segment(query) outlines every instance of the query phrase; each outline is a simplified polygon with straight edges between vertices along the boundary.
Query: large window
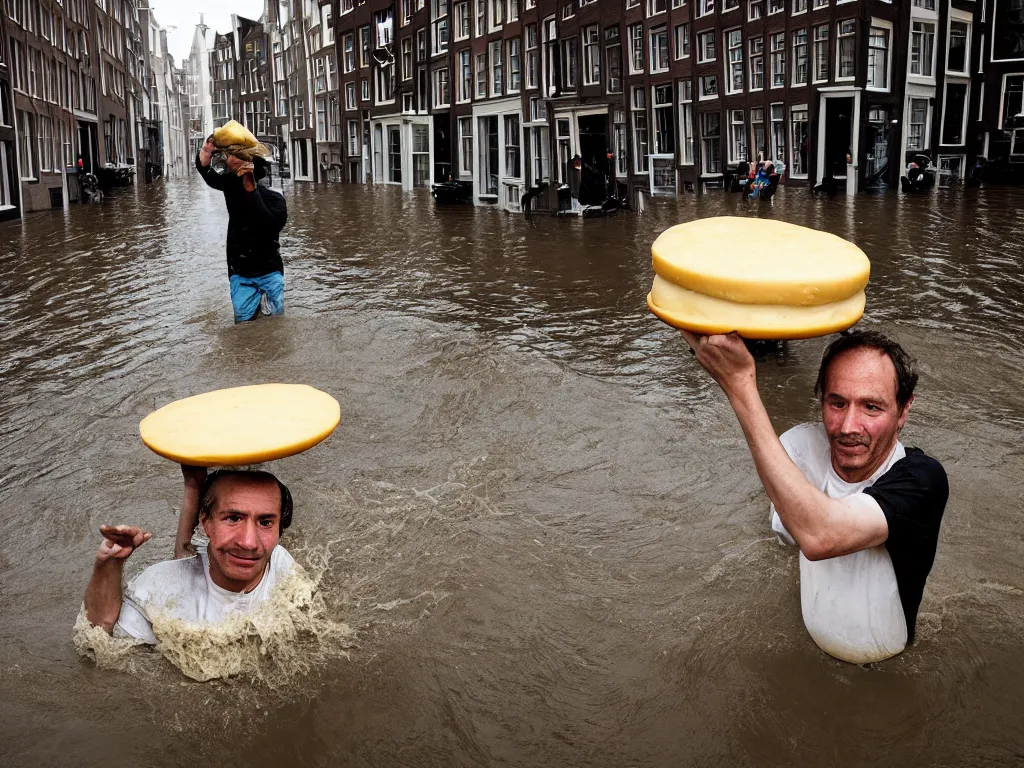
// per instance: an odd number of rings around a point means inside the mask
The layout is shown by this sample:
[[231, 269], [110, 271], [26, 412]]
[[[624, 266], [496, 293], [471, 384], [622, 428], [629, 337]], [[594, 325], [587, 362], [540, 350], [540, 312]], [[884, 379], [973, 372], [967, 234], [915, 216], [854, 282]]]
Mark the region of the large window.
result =
[[734, 93], [741, 92], [744, 88], [743, 40], [741, 30], [737, 28], [726, 32], [725, 36], [728, 59], [728, 93]]
[[447, 67], [443, 67], [433, 71], [433, 104], [434, 108], [444, 108], [450, 106], [449, 72]]
[[487, 53], [478, 53], [476, 59], [476, 94], [477, 98], [486, 98], [488, 93], [488, 79]]
[[344, 72], [347, 73], [354, 71], [355, 67], [354, 35], [350, 33], [345, 35], [343, 39], [343, 62]]
[[515, 93], [519, 92], [521, 85], [521, 59], [520, 48], [521, 42], [518, 37], [513, 37], [508, 40], [508, 93]]
[[780, 88], [785, 86], [786, 82], [786, 36], [784, 32], [771, 34], [771, 64], [772, 88]]
[[647, 173], [649, 169], [649, 148], [646, 99], [646, 92], [643, 86], [633, 86], [632, 91], [632, 98], [631, 102], [633, 129], [634, 170], [638, 173]]
[[413, 187], [427, 187], [430, 181], [429, 134], [429, 126], [422, 124], [413, 124], [412, 129], [412, 152], [413, 174]]
[[472, 176], [473, 150], [473, 117], [464, 117], [459, 119], [458, 123], [459, 129], [459, 142], [460, 152], [459, 161], [460, 175], [467, 176]]
[[579, 80], [579, 39], [574, 36], [564, 40], [563, 51], [563, 89], [570, 91], [575, 91], [578, 86]]
[[808, 34], [806, 29], [799, 29], [792, 33], [793, 66], [792, 85], [807, 85], [809, 78], [809, 67]]
[[692, 82], [688, 80], [679, 81], [679, 94], [680, 108], [679, 112], [681, 161], [681, 165], [694, 165], [694, 146], [693, 105]]
[[37, 159], [35, 145], [34, 116], [19, 110], [17, 114], [20, 124], [19, 141], [21, 178], [24, 180], [35, 181], [37, 173]]
[[968, 87], [967, 83], [947, 82], [945, 91], [941, 143], [945, 145], [963, 145], [964, 141]]
[[607, 93], [622, 93], [622, 56], [619, 27], [611, 27], [605, 30], [605, 53], [607, 65]]
[[669, 65], [669, 46], [667, 26], [664, 25], [650, 30], [650, 41], [651, 73], [658, 73], [668, 71]]
[[448, 0], [431, 0], [432, 36], [432, 52], [435, 55], [448, 51], [449, 37]]
[[521, 166], [520, 120], [518, 115], [509, 115], [504, 117], [505, 137], [505, 177], [521, 178]]
[[730, 123], [729, 127], [730, 131], [729, 140], [729, 156], [730, 162], [735, 163], [741, 162], [749, 159], [747, 155], [746, 134], [745, 115], [743, 110], [734, 109], [729, 111]]
[[710, 30], [709, 31], [698, 33], [697, 38], [697, 43], [698, 49], [697, 58], [699, 63], [713, 62], [716, 58], [715, 31]]
[[912, 28], [910, 62], [910, 74], [931, 78], [933, 75], [933, 59], [935, 32], [935, 25], [929, 22], [913, 21]]
[[969, 42], [969, 24], [963, 21], [951, 20], [949, 27], [949, 35], [947, 55], [947, 71], [954, 73], [967, 74], [969, 61], [968, 50]]
[[767, 146], [766, 133], [763, 108], [752, 108], [750, 112], [751, 132], [752, 142], [750, 146], [750, 160], [763, 159], [767, 156]]
[[889, 90], [889, 50], [888, 52], [890, 30], [884, 27], [872, 26], [869, 33], [868, 48], [868, 62], [867, 87], [882, 90]]
[[771, 159], [775, 161], [782, 161], [785, 156], [785, 138], [784, 105], [779, 103], [770, 105], [771, 153]]
[[1015, 118], [1019, 120], [1024, 116], [1024, 74], [1014, 74], [1005, 76], [1003, 87], [1002, 103], [1003, 107], [1000, 124], [1000, 128], [1013, 126]]
[[756, 91], [762, 90], [764, 86], [764, 50], [763, 46], [764, 38], [760, 36], [749, 39], [750, 51], [749, 59], [750, 63], [750, 91]]
[[818, 83], [829, 81], [829, 25], [825, 24], [814, 26], [814, 82]]
[[675, 59], [682, 59], [690, 56], [689, 24], [680, 24], [674, 27], [674, 39]]
[[615, 172], [617, 176], [625, 176], [628, 172], [628, 147], [627, 130], [625, 120], [625, 111], [617, 109], [614, 113], [614, 122], [613, 126], [614, 136], [615, 168]]
[[458, 52], [458, 81], [457, 100], [461, 102], [471, 101], [473, 88], [473, 79], [471, 51], [468, 49]]
[[637, 24], [629, 27], [630, 40], [629, 38], [630, 50], [630, 69], [631, 73], [642, 73], [644, 70], [644, 36], [642, 24]]
[[720, 174], [722, 170], [721, 143], [721, 121], [719, 112], [701, 112], [700, 117], [701, 157], [701, 169], [703, 174]]
[[584, 75], [584, 85], [596, 85], [600, 83], [601, 73], [601, 67], [599, 27], [595, 24], [583, 28]]
[[526, 89], [533, 89], [537, 88], [539, 84], [539, 61], [538, 38], [538, 29], [536, 24], [528, 24], [525, 29], [526, 74]]
[[459, 2], [454, 5], [455, 29], [455, 39], [460, 41], [468, 39], [471, 35], [472, 31], [472, 18], [470, 4], [468, 1]]
[[852, 18], [838, 22], [837, 28], [837, 56], [836, 79], [853, 79], [855, 75], [855, 38], [856, 22]]
[[806, 177], [808, 173], [808, 140], [809, 132], [808, 111], [806, 107], [792, 107], [791, 112], [791, 146], [792, 154], [790, 170], [790, 175], [796, 177]]
[[928, 148], [928, 135], [927, 130], [930, 107], [928, 99], [920, 98], [910, 98], [908, 112], [909, 116], [908, 125], [907, 150], [913, 150], [920, 151]]
[[654, 154], [669, 155], [675, 153], [675, 129], [673, 117], [673, 85], [667, 85], [655, 86], [653, 90]]
[[498, 40], [490, 43], [489, 49], [490, 53], [491, 79], [491, 96], [499, 96], [504, 94], [504, 79], [503, 40]]

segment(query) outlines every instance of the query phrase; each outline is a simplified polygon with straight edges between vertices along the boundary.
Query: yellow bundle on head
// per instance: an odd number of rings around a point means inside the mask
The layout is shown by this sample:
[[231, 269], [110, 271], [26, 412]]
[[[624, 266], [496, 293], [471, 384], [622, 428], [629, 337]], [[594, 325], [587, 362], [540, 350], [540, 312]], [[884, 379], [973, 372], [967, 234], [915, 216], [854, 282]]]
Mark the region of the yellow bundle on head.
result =
[[819, 336], [844, 330], [855, 324], [863, 314], [866, 299], [864, 291], [870, 274], [870, 262], [860, 248], [837, 236], [784, 222], [733, 217], [715, 217], [674, 226], [662, 233], [651, 247], [655, 279], [647, 299], [650, 310], [671, 326], [705, 334], [736, 332], [749, 339], [795, 339]]
[[221, 127], [214, 130], [212, 138], [218, 149], [228, 152], [246, 161], [251, 161], [254, 156], [269, 157], [272, 152], [263, 144], [243, 125], [235, 120], [231, 120]]

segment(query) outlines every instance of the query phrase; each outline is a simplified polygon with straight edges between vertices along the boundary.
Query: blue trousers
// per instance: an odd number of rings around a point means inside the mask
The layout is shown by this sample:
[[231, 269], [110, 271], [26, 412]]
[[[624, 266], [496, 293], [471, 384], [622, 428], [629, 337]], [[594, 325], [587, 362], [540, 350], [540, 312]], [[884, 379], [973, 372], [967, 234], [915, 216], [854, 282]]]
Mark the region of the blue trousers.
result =
[[279, 315], [284, 313], [283, 289], [284, 285], [283, 274], [278, 271], [257, 277], [243, 277], [237, 274], [229, 276], [230, 293], [234, 311], [234, 319], [236, 323], [254, 319], [261, 309], [266, 315]]

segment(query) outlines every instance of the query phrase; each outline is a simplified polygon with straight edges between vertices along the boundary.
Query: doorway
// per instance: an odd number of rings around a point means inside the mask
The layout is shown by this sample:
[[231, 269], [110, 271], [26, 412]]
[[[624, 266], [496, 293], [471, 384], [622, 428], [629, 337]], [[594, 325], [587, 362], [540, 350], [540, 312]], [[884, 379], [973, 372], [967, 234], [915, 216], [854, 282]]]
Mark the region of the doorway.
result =
[[825, 140], [824, 175], [839, 179], [845, 179], [847, 174], [847, 154], [853, 155], [852, 135], [853, 131], [854, 100], [852, 97], [838, 98], [825, 98]]
[[578, 116], [579, 145], [582, 162], [579, 196], [579, 202], [584, 205], [601, 205], [608, 196], [608, 184], [613, 170], [610, 166], [609, 151], [608, 117], [605, 113], [596, 115], [582, 115]]
[[892, 137], [891, 123], [889, 119], [888, 109], [884, 107], [868, 107], [867, 137], [864, 182], [867, 189], [885, 189], [888, 185], [888, 179], [890, 144]]

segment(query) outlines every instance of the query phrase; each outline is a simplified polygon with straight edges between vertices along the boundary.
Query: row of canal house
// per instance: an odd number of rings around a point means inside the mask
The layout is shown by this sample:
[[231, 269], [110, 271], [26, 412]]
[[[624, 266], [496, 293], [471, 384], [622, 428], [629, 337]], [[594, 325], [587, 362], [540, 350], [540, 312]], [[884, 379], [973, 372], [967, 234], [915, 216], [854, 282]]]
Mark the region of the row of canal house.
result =
[[[185, 152], [164, 152], [164, 135], [159, 128], [162, 107], [169, 119], [177, 113], [181, 139], [179, 82], [158, 42], [159, 27], [136, 0], [4, 0], [0, 8], [0, 221], [21, 217], [22, 213], [62, 206], [74, 188], [66, 183], [66, 170], [73, 169], [80, 154], [86, 170], [95, 173], [105, 169], [127, 169], [150, 178], [152, 166], [159, 165], [164, 155], [182, 157]], [[152, 57], [161, 57], [165, 78], [155, 84]], [[162, 93], [170, 87], [176, 92], [174, 105]]]
[[[1020, 155], [1023, 141], [1006, 132], [1020, 111], [1020, 50], [1021, 0], [846, 0], [395, 0], [337, 0], [331, 8], [339, 74], [342, 134], [340, 179], [400, 185], [408, 189], [451, 178], [472, 182], [474, 201], [516, 212], [529, 192], [535, 208], [555, 208], [558, 187], [569, 182], [575, 154], [581, 157], [580, 203], [598, 203], [609, 193], [673, 194], [719, 186], [739, 162], [766, 159], [785, 162], [788, 185], [811, 186], [830, 176], [849, 191], [895, 186], [908, 161], [921, 152], [930, 156], [944, 181], [965, 174], [978, 154]], [[328, 110], [331, 139], [340, 123]], [[336, 170], [335, 144], [330, 145], [329, 167]]]

